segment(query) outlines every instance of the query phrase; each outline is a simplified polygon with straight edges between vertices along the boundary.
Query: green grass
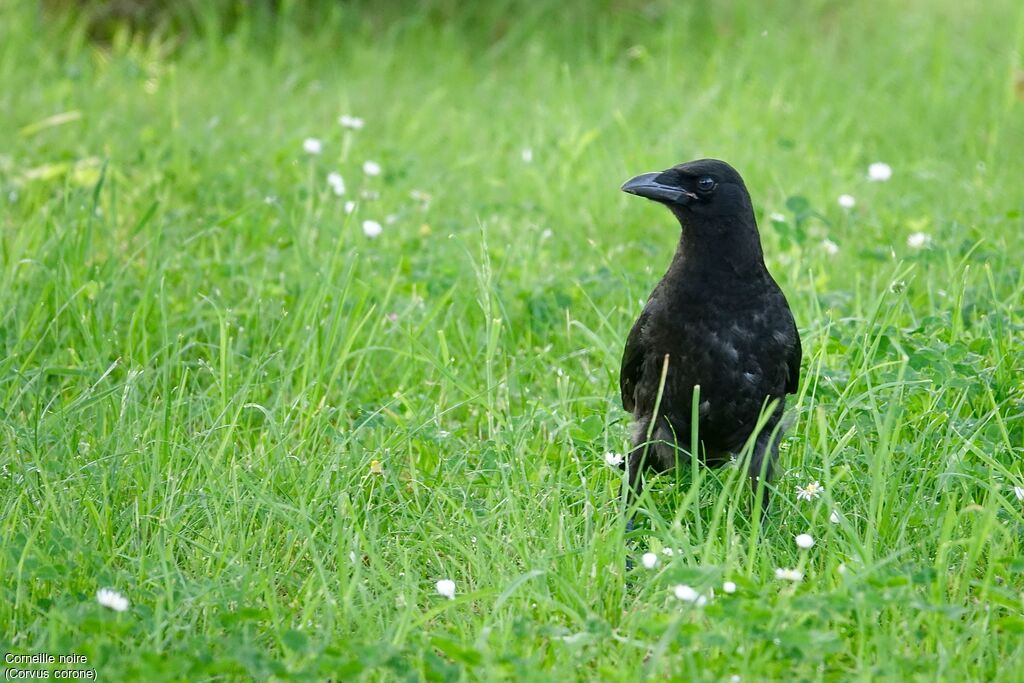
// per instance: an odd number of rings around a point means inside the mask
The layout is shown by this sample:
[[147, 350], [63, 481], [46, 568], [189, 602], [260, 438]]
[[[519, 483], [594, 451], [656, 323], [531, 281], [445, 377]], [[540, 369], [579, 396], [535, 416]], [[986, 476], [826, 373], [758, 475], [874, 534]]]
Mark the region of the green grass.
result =
[[[245, 15], [230, 36], [208, 29], [184, 44], [117, 33], [106, 47], [85, 41], [83, 23], [41, 16], [28, 3], [0, 3], [0, 568], [0, 651], [84, 654], [103, 680], [726, 680], [1017, 681], [1024, 663], [1024, 504], [1012, 492], [1024, 483], [1024, 102], [1020, 88], [1024, 11], [1016, 2], [868, 2], [611, 4], [593, 14], [583, 4], [506, 6], [443, 22], [444, 2], [420, 11], [349, 9], [314, 22], [291, 6], [277, 22]], [[727, 159], [742, 172], [754, 198], [769, 266], [790, 300], [804, 340], [805, 361], [767, 527], [749, 524], [750, 496], [737, 468], [653, 480], [635, 546], [660, 552], [659, 566], [626, 576], [621, 472], [603, 464], [603, 453], [625, 449], [627, 418], [617, 401], [618, 358], [628, 329], [672, 253], [678, 230], [666, 211], [617, 191], [628, 176], [704, 155]], [[716, 593], [702, 610], [671, 595], [678, 582]], [[120, 590], [132, 606], [118, 614], [95, 603], [98, 587]], [[890, 182], [868, 183], [865, 169], [874, 160], [892, 164]], [[797, 501], [796, 488], [818, 480], [825, 492], [817, 501]], [[332, 169], [346, 177], [348, 195], [335, 198], [325, 180]], [[335, 120], [347, 112], [366, 118], [363, 131], [344, 131]], [[775, 568], [801, 568], [802, 583], [777, 581]], [[434, 592], [440, 578], [457, 582], [455, 601]], [[364, 219], [385, 224], [379, 239], [362, 236]], [[306, 136], [323, 139], [321, 156], [302, 152]], [[929, 248], [910, 249], [908, 234], [929, 233]], [[818, 542], [802, 552], [792, 539], [804, 531]], [[380, 178], [362, 175], [367, 158], [383, 165]], [[836, 205], [841, 192], [857, 197], [852, 211]]]

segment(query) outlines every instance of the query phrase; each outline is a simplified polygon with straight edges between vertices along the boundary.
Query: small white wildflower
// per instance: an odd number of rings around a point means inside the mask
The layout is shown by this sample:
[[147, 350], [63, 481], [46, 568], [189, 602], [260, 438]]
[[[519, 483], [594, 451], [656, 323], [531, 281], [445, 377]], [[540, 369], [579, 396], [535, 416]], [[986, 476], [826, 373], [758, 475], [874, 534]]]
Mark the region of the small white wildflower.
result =
[[778, 212], [774, 212], [769, 215], [769, 219], [773, 222], [778, 223], [783, 223], [787, 221], [784, 214]]
[[824, 239], [822, 242], [822, 247], [826, 254], [833, 256], [839, 253], [839, 247], [836, 243], [829, 239]]
[[1024, 487], [1018, 486], [1013, 486], [1013, 493], [1015, 497], [1016, 497], [1018, 501], [1024, 501]]
[[889, 180], [892, 175], [892, 169], [888, 164], [881, 162], [871, 163], [868, 169], [868, 180], [875, 182], [884, 182]]
[[803, 488], [797, 487], [797, 500], [803, 500], [810, 501], [819, 497], [823, 489], [823, 488], [817, 480], [809, 483]]
[[704, 606], [707, 602], [707, 597], [700, 594], [691, 586], [684, 584], [679, 584], [673, 587], [674, 596], [679, 600], [684, 602], [688, 602], [700, 607]]
[[364, 119], [346, 114], [338, 117], [338, 122], [342, 127], [354, 130], [361, 130], [364, 126]]
[[533, 160], [533, 150], [530, 148], [525, 148], [521, 150], [521, 158], [524, 163], [531, 163]]
[[832, 510], [830, 514], [829, 521], [833, 524], [839, 524], [841, 520], [840, 515], [837, 510]]
[[344, 195], [346, 190], [344, 179], [338, 172], [330, 172], [327, 177], [327, 182], [336, 196], [340, 196]]
[[368, 160], [364, 162], [362, 167], [365, 174], [371, 176], [377, 176], [381, 174], [381, 166], [377, 162]]
[[129, 602], [127, 598], [119, 593], [111, 589], [104, 588], [97, 591], [96, 598], [98, 603], [103, 606], [118, 612], [123, 612], [127, 610], [129, 606]]
[[606, 464], [613, 467], [617, 467], [621, 465], [624, 461], [624, 455], [612, 452], [606, 452], [604, 455], [604, 460]]
[[350, 200], [345, 202], [344, 206], [344, 210], [346, 214], [351, 214], [355, 210], [356, 206], [356, 202]]
[[553, 234], [552, 230], [550, 229], [546, 229], [542, 231], [541, 235], [541, 239], [546, 239], [550, 238]]
[[794, 569], [777, 568], [775, 571], [775, 576], [777, 579], [795, 582], [800, 582], [803, 578], [803, 574], [800, 570]]
[[306, 138], [303, 142], [303, 148], [306, 153], [314, 155], [319, 155], [322, 151], [322, 142], [316, 138]]
[[642, 556], [641, 561], [643, 565], [646, 569], [653, 569], [657, 565], [658, 559], [656, 554], [651, 552], [647, 552]]
[[929, 234], [922, 232], [914, 232], [909, 235], [907, 239], [907, 244], [910, 248], [917, 249], [923, 248], [929, 245], [931, 241], [931, 237]]
[[838, 196], [837, 201], [840, 207], [847, 209], [851, 209], [855, 207], [856, 203], [856, 199], [852, 195], [846, 194], [842, 194]]
[[737, 588], [736, 584], [731, 581], [725, 581], [722, 588], [724, 592], [728, 594], [732, 594], [736, 592]]
[[672, 548], [668, 547], [664, 547], [662, 550], [662, 554], [669, 557], [673, 556], [674, 552]]
[[740, 675], [736, 674], [733, 674], [730, 679], [730, 683], [740, 683], [741, 679]]
[[809, 549], [815, 545], [815, 541], [811, 535], [806, 533], [796, 535], [795, 540], [798, 547], [802, 549]]
[[840, 575], [845, 575], [847, 572], [847, 568], [845, 564], [846, 563], [841, 563], [837, 566], [837, 570]]
[[362, 229], [365, 236], [372, 239], [378, 237], [382, 232], [382, 227], [379, 222], [371, 220], [364, 220], [362, 224]]
[[446, 598], [451, 599], [455, 597], [456, 588], [455, 581], [448, 579], [443, 579], [436, 582], [436, 590], [438, 594]]

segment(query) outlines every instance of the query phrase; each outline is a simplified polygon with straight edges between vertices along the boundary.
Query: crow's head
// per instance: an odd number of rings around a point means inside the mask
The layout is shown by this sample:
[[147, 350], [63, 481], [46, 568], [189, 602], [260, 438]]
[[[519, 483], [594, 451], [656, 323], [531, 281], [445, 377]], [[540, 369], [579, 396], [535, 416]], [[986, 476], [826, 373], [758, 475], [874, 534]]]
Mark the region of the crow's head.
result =
[[711, 159], [702, 159], [678, 165], [664, 171], [648, 173], [637, 176], [624, 183], [621, 189], [625, 192], [647, 198], [666, 205], [684, 222], [690, 217], [724, 218], [733, 216], [752, 217], [752, 210], [750, 198], [742, 179], [735, 169], [723, 161]]

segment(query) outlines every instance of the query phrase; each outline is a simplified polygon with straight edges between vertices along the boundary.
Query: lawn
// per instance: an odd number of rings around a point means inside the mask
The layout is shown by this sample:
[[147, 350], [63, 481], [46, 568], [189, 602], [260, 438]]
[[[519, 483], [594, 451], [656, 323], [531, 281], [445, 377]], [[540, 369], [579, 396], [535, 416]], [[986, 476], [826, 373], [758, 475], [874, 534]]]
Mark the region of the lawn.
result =
[[[350, 3], [319, 8], [284, 1], [276, 17], [251, 9], [221, 20], [196, 3], [188, 32], [112, 30], [92, 41], [85, 21], [14, 0], [0, 7], [0, 652], [83, 656], [100, 680], [354, 680], [1021, 681], [1024, 659], [1024, 6], [1012, 0], [966, 3], [949, 0], [528, 3]], [[655, 553], [657, 564], [628, 571], [622, 475], [604, 456], [626, 450], [628, 418], [618, 401], [618, 362], [627, 331], [672, 256], [679, 230], [666, 210], [618, 191], [629, 176], [705, 156], [728, 160], [743, 174], [753, 197], [769, 268], [788, 296], [803, 338], [804, 364], [767, 524], [750, 524], [751, 497], [740, 469], [683, 471], [651, 480], [629, 554]], [[128, 598], [123, 612], [97, 602], [102, 587]], [[681, 583], [705, 597], [703, 606], [675, 597]], [[868, 179], [874, 162], [891, 167], [888, 181]], [[438, 594], [437, 581], [454, 581], [454, 600]]]

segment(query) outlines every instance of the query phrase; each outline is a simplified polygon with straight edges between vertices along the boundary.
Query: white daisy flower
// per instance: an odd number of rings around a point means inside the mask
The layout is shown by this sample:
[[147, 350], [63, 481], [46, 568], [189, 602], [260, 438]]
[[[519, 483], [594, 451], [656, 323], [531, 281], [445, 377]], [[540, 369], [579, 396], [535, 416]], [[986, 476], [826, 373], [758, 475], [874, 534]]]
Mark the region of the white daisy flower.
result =
[[868, 169], [868, 180], [875, 182], [884, 182], [889, 180], [892, 175], [892, 169], [888, 164], [881, 162], [871, 163]]
[[698, 593], [695, 589], [688, 585], [684, 584], [679, 584], [673, 587], [673, 593], [676, 598], [681, 601], [690, 603], [700, 607], [704, 606], [707, 602], [707, 597]]
[[782, 223], [786, 222], [786, 218], [784, 214], [778, 212], [774, 212], [769, 215], [769, 219], [773, 222], [778, 223]]
[[775, 571], [775, 577], [778, 579], [794, 582], [798, 582], [802, 581], [804, 575], [800, 570], [794, 569], [777, 568]]
[[926, 247], [930, 244], [932, 238], [929, 234], [922, 232], [914, 232], [909, 235], [907, 239], [907, 244], [910, 248], [919, 249]]
[[839, 247], [836, 243], [829, 239], [824, 239], [821, 245], [823, 249], [828, 255], [833, 256], [839, 253]]
[[364, 119], [346, 114], [338, 117], [338, 122], [342, 127], [354, 130], [361, 130], [364, 126]]
[[521, 150], [521, 158], [524, 163], [531, 163], [533, 160], [533, 150], [530, 148], [525, 148]]
[[846, 209], [850, 209], [854, 208], [856, 204], [856, 200], [852, 195], [846, 194], [841, 194], [837, 199], [839, 206]]
[[806, 533], [796, 535], [795, 540], [798, 547], [802, 549], [809, 549], [815, 545], [815, 541], [811, 535]]
[[819, 497], [823, 489], [823, 488], [818, 481], [808, 483], [804, 488], [797, 487], [797, 500], [803, 500], [810, 501]]
[[436, 590], [438, 594], [448, 599], [453, 599], [455, 596], [456, 588], [455, 581], [448, 579], [443, 579], [436, 582]]
[[356, 206], [356, 202], [350, 200], [345, 202], [344, 206], [344, 210], [346, 214], [351, 214], [355, 210]]
[[379, 222], [371, 220], [364, 220], [362, 224], [362, 229], [365, 236], [372, 239], [378, 237], [382, 232], [382, 227]]
[[420, 204], [420, 208], [424, 210], [428, 209], [431, 203], [432, 197], [429, 193], [419, 190], [414, 189], [409, 193], [410, 198]]
[[129, 602], [127, 598], [121, 594], [111, 589], [104, 588], [97, 591], [96, 598], [98, 603], [103, 606], [118, 612], [123, 612], [127, 610], [129, 606]]
[[647, 552], [642, 556], [641, 561], [643, 565], [646, 569], [653, 569], [657, 565], [658, 559], [656, 554], [651, 552]]
[[722, 588], [724, 592], [728, 594], [732, 594], [736, 592], [737, 588], [736, 584], [731, 581], [725, 581]]
[[1018, 486], [1013, 486], [1013, 493], [1015, 497], [1016, 497], [1018, 501], [1024, 501], [1024, 487]]
[[316, 138], [306, 138], [303, 142], [303, 148], [306, 153], [313, 155], [319, 155], [322, 151], [322, 141]]
[[380, 165], [374, 161], [369, 160], [364, 162], [362, 167], [363, 171], [366, 175], [373, 176], [379, 176], [382, 170]]
[[344, 195], [346, 190], [344, 179], [338, 172], [330, 172], [327, 177], [327, 182], [333, 191], [335, 195], [340, 196]]
[[837, 510], [832, 510], [830, 514], [829, 521], [833, 524], [839, 524], [841, 520], [840, 515]]
[[617, 467], [623, 464], [624, 460], [624, 456], [622, 454], [611, 452], [606, 452], [604, 455], [604, 460], [606, 464], [613, 467]]

